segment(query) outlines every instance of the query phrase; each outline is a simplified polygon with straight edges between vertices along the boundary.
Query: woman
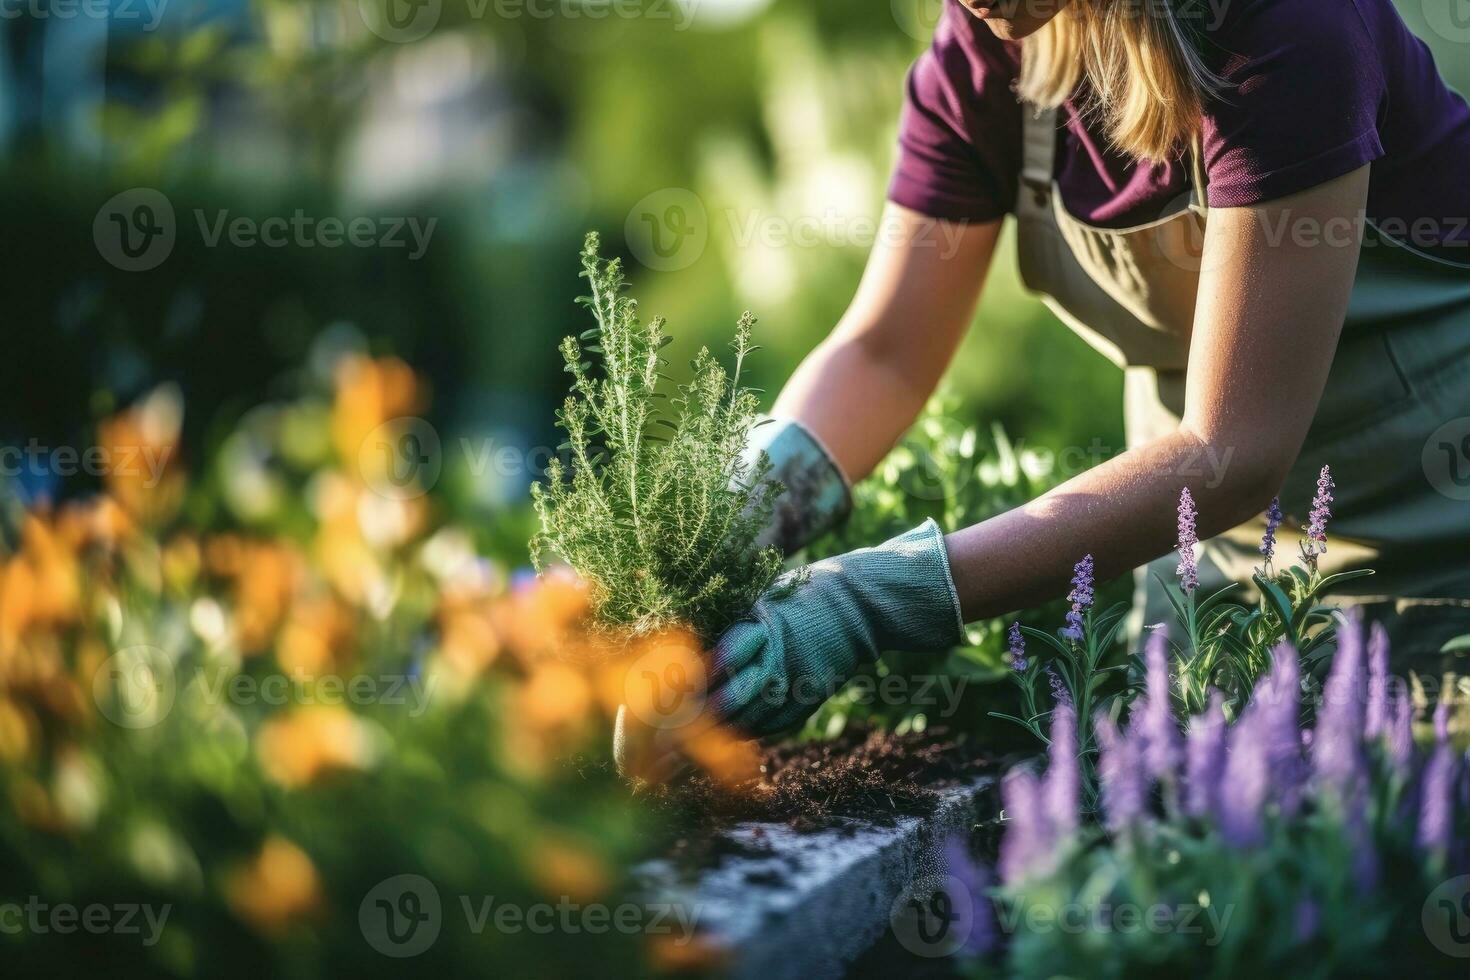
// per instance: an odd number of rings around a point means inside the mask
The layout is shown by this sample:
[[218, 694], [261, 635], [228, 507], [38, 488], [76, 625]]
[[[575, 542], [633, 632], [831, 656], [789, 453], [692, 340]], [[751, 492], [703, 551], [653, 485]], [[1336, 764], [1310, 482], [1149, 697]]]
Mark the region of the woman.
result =
[[1446, 638], [1470, 630], [1470, 506], [1459, 484], [1470, 413], [1470, 108], [1441, 81], [1426, 47], [1407, 30], [1389, 0], [1237, 0], [1223, 5], [1160, 0], [972, 0], [948, 4], [931, 48], [912, 70], [885, 220], [904, 231], [876, 246], [849, 312], [787, 383], [758, 439], [788, 489], [771, 537], [792, 550], [845, 514], [848, 486], [878, 464], [932, 393], [970, 319], [1006, 213], [1016, 215], [1023, 280], [1124, 372], [1129, 449], [1025, 506], [947, 535], [931, 522], [886, 544], [810, 565], [810, 583], [786, 597], [770, 596], [717, 644], [709, 693], [716, 715], [755, 735], [796, 725], [862, 662], [884, 651], [937, 649], [960, 642], [962, 622], [1026, 607], [1064, 593], [1075, 561], [1090, 552], [1103, 578], [1170, 558], [1179, 493], [1187, 485], [1198, 503], [1204, 569], [1218, 579], [1246, 579], [1259, 560], [1260, 514], [1279, 492], [1289, 528], [1303, 524], [1319, 468], [1330, 463], [1337, 484], [1329, 567], [1374, 566], [1353, 598], [1389, 624], [1397, 656], [1433, 653]]

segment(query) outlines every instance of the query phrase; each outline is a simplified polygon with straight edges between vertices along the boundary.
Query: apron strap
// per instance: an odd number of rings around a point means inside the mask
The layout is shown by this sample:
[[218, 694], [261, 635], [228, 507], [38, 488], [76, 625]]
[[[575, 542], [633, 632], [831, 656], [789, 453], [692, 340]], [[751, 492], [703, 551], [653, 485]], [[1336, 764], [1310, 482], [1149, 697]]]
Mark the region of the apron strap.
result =
[[1018, 213], [1049, 212], [1057, 134], [1056, 108], [1040, 109], [1026, 103], [1021, 103], [1023, 152], [1017, 203]]
[[[1021, 105], [1022, 123], [1022, 162], [1018, 192], [1018, 212], [1049, 211], [1054, 176], [1057, 135], [1057, 108], [1039, 109], [1023, 101]], [[1202, 212], [1208, 209], [1208, 180], [1204, 162], [1202, 136], [1196, 135], [1191, 141], [1188, 154], [1188, 162], [1195, 206]]]
[[1195, 202], [1201, 211], [1208, 211], [1208, 177], [1204, 161], [1204, 152], [1201, 134], [1197, 134], [1192, 138], [1189, 151], [1191, 178], [1193, 186]]

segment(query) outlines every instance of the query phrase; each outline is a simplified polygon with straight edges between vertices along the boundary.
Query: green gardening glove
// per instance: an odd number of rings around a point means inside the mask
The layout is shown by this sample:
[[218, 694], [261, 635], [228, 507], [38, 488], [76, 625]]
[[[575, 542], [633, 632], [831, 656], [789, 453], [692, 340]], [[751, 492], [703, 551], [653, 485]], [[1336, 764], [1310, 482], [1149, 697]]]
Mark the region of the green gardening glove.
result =
[[750, 617], [727, 630], [715, 646], [708, 705], [713, 717], [751, 735], [766, 735], [800, 724], [863, 664], [885, 651], [931, 651], [959, 644], [963, 625], [942, 531], [932, 519], [878, 547], [861, 549], [808, 565], [808, 578], [793, 589], [785, 578], [755, 604]]
[[773, 502], [771, 520], [756, 542], [759, 546], [777, 545], [785, 555], [790, 555], [843, 520], [851, 509], [851, 495], [847, 479], [826, 449], [809, 430], [795, 420], [767, 418], [752, 429], [744, 454], [747, 472], [751, 472], [763, 452], [771, 462], [769, 478], [779, 481], [786, 489]]

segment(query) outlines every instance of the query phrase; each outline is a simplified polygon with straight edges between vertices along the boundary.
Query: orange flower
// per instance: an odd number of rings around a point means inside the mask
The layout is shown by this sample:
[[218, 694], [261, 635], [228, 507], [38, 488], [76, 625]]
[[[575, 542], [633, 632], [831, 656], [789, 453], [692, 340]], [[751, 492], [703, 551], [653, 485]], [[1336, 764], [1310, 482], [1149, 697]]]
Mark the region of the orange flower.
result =
[[[369, 359], [361, 356], [351, 356], [343, 359], [338, 366], [335, 378], [336, 391], [331, 424], [332, 439], [340, 460], [352, 472], [357, 472], [360, 450], [367, 437], [379, 426], [396, 418], [415, 415], [421, 408], [417, 381], [411, 369], [398, 358]], [[375, 474], [363, 474], [365, 479]]]
[[262, 725], [256, 739], [257, 757], [264, 772], [270, 779], [287, 788], [296, 788], [308, 785], [329, 772], [365, 768], [371, 761], [373, 750], [370, 730], [348, 710], [339, 706], [313, 706], [293, 710], [271, 719]]
[[683, 736], [680, 741], [682, 749], [693, 761], [714, 778], [728, 786], [740, 786], [758, 778], [760, 774], [761, 755], [756, 741], [741, 738], [725, 727], [711, 725], [701, 728], [696, 723], [690, 729], [700, 729]]
[[586, 646], [587, 640], [575, 629], [588, 610], [588, 588], [582, 581], [569, 573], [554, 571], [541, 576], [534, 584], [515, 592], [494, 607], [491, 617], [506, 647], [528, 662], [552, 654], [566, 655], [574, 649]]
[[0, 698], [0, 760], [11, 764], [22, 762], [29, 758], [35, 746], [38, 730], [35, 718], [29, 709], [8, 699]]
[[591, 686], [582, 673], [568, 664], [554, 661], [547, 661], [535, 666], [518, 695], [518, 710], [512, 720], [543, 732], [573, 725], [585, 719], [592, 702]]
[[573, 901], [583, 902], [593, 900], [606, 893], [610, 885], [610, 872], [605, 862], [593, 849], [566, 835], [544, 835], [533, 844], [528, 853], [528, 873], [546, 894], [566, 897]]
[[235, 629], [238, 642], [243, 653], [259, 653], [269, 648], [288, 611], [293, 598], [305, 576], [304, 560], [292, 545], [277, 542], [248, 540], [232, 535], [222, 535], [207, 540], [205, 547], [205, 561], [211, 572], [233, 580]]
[[323, 889], [317, 870], [308, 855], [293, 843], [277, 836], [266, 839], [258, 855], [247, 864], [232, 871], [225, 881], [226, 899], [237, 916], [268, 937], [278, 937], [292, 925], [315, 915], [324, 903]]
[[500, 641], [485, 611], [472, 608], [456, 608], [442, 611], [440, 615], [440, 653], [445, 662], [463, 676], [473, 676], [479, 674], [495, 660], [501, 649]]
[[354, 621], [340, 601], [329, 595], [297, 599], [281, 632], [277, 648], [277, 661], [284, 672], [292, 677], [310, 678], [339, 669], [349, 661], [354, 631]]
[[128, 409], [99, 424], [98, 445], [105, 470], [104, 483], [109, 494], [130, 514], [149, 524], [158, 523], [175, 513], [182, 500], [184, 485], [182, 474], [175, 465], [183, 412], [182, 400], [176, 387], [169, 385], [158, 388]]
[[718, 972], [730, 960], [730, 950], [703, 936], [686, 937], [676, 932], [672, 934], [655, 934], [650, 936], [650, 951], [655, 970], [659, 973], [682, 973], [704, 975]]

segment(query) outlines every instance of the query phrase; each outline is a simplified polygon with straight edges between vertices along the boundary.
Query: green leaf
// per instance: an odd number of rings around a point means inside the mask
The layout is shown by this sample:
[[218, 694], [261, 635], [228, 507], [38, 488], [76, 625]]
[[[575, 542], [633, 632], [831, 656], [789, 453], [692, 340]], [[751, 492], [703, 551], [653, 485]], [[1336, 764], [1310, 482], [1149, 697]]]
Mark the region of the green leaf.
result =
[[1441, 648], [1440, 653], [1460, 653], [1470, 651], [1470, 634], [1466, 634], [1452, 639], [1445, 643]]
[[1021, 630], [1024, 635], [1046, 643], [1064, 658], [1072, 657], [1072, 652], [1059, 637], [1047, 632], [1022, 625]]
[[1262, 594], [1263, 599], [1269, 604], [1283, 625], [1289, 639], [1295, 642], [1296, 636], [1293, 630], [1293, 610], [1290, 600], [1276, 583], [1267, 580], [1259, 575], [1252, 576]]

